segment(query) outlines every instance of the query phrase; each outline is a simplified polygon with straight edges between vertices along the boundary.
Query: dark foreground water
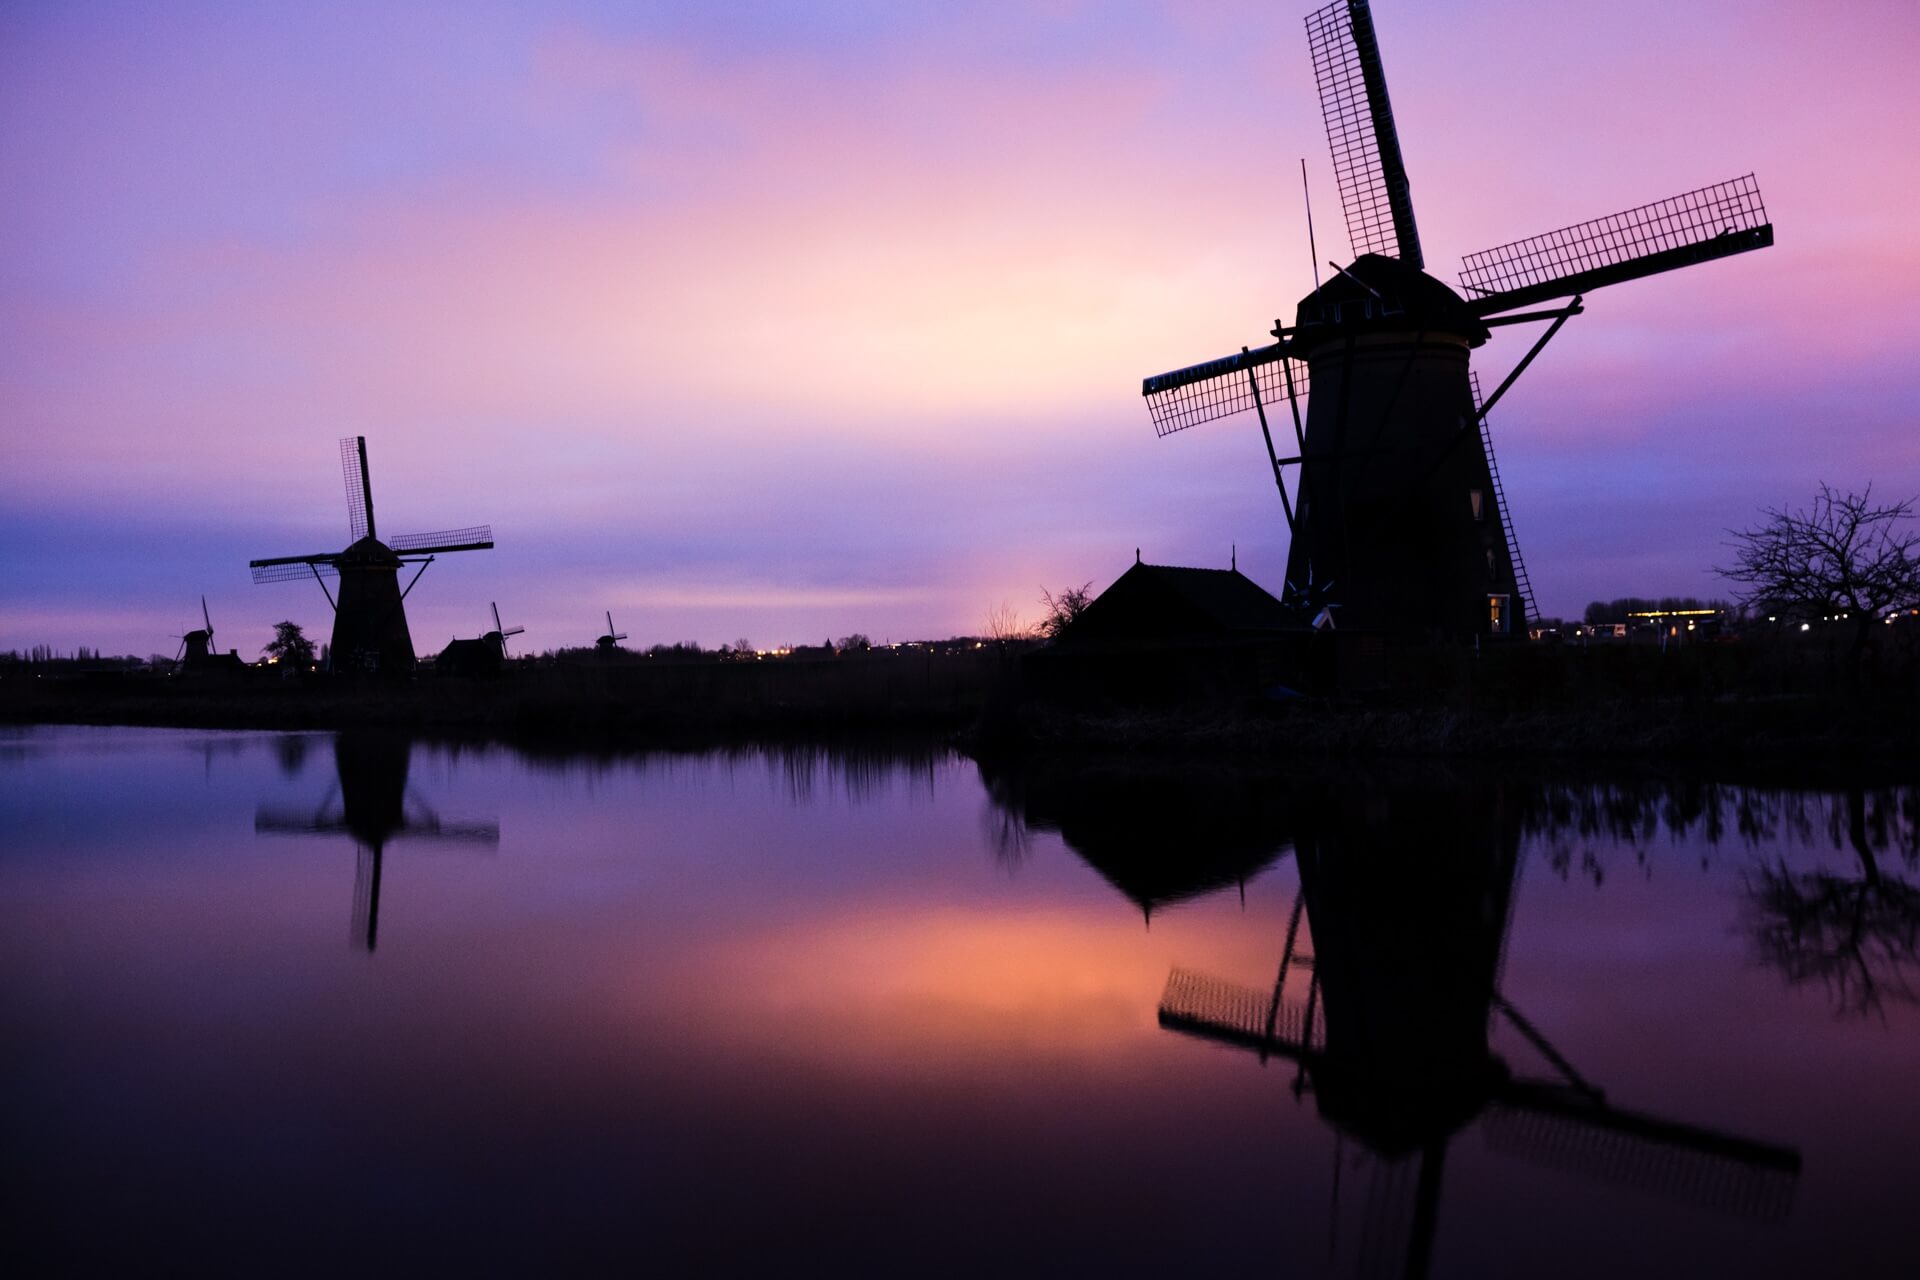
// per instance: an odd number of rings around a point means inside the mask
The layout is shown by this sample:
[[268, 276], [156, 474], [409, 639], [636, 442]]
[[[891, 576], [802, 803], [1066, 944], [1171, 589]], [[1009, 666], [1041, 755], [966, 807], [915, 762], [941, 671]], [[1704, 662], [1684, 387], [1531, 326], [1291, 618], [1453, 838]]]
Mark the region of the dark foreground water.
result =
[[357, 737], [45, 728], [0, 736], [0, 1203], [9, 1273], [684, 1273], [1868, 1276], [1920, 1274], [1920, 791], [1796, 791], [1411, 767], [1376, 776], [1066, 765], [990, 772], [943, 752], [798, 752], [548, 759]]

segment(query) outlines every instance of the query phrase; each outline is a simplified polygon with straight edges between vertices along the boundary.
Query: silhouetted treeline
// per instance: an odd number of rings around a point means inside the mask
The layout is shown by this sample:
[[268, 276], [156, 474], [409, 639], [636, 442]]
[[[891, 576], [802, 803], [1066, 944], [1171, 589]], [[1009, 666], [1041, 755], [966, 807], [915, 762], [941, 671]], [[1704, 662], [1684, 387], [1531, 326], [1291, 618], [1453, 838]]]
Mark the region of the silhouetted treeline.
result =
[[50, 671], [85, 670], [123, 670], [138, 669], [162, 662], [170, 666], [171, 662], [159, 654], [145, 659], [130, 655], [108, 656], [86, 646], [78, 646], [70, 653], [63, 653], [48, 644], [32, 645], [27, 651], [11, 650], [0, 654], [0, 666], [43, 669]]

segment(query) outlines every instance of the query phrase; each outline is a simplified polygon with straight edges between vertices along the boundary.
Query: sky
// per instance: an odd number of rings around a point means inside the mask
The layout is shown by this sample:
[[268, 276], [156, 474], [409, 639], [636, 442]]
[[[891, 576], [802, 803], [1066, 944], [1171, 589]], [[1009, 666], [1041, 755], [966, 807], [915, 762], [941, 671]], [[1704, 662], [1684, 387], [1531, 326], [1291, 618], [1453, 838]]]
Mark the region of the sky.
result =
[[[324, 639], [331, 614], [312, 584], [251, 585], [249, 558], [338, 550], [348, 538], [336, 439], [364, 434], [382, 534], [492, 524], [495, 549], [441, 558], [407, 599], [417, 649], [489, 629], [492, 600], [526, 651], [592, 642], [609, 611], [632, 643], [813, 643], [858, 630], [883, 641], [977, 633], [1000, 604], [1035, 620], [1041, 590], [1110, 582], [1134, 561], [1239, 568], [1278, 591], [1289, 538], [1254, 420], [1244, 415], [1157, 440], [1138, 392], [1141, 377], [1258, 344], [1313, 286], [1299, 163], [1306, 160], [1321, 259], [1349, 257], [1305, 43], [1304, 3], [381, 4], [20, 2], [0, 11], [0, 651], [39, 644], [170, 655], [207, 596], [219, 646], [254, 655], [284, 617]], [[1903, 0], [1609, 0], [1607, 4], [1376, 0], [1375, 18], [1429, 271], [1452, 283], [1464, 254], [1753, 171], [1777, 234], [1773, 248], [1595, 292], [1492, 417], [1511, 517], [1543, 612], [1574, 615], [1596, 597], [1721, 593], [1728, 532], [1829, 485], [1902, 497], [1919, 493], [1919, 243], [1920, 7]], [[1530, 334], [1508, 328], [1474, 356], [1489, 386], [1524, 353]]]

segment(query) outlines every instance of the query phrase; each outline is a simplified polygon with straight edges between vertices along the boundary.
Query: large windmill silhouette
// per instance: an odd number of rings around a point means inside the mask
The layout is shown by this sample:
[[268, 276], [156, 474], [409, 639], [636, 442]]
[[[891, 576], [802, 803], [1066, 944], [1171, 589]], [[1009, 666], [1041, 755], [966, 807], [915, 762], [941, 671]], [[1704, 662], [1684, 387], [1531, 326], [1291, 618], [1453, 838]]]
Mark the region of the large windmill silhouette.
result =
[[[402, 603], [427, 566], [440, 554], [493, 548], [491, 528], [484, 525], [432, 533], [403, 535], [386, 542], [378, 540], [364, 437], [348, 437], [339, 442], [347, 494], [351, 542], [343, 551], [250, 560], [255, 584], [311, 577], [320, 584], [335, 612], [330, 648], [330, 669], [337, 672], [400, 674], [411, 670], [416, 659]], [[408, 563], [420, 566], [403, 590], [398, 583], [399, 569]], [[327, 590], [324, 577], [339, 577], [338, 599]]]
[[[1427, 273], [1367, 0], [1337, 0], [1305, 20], [1338, 188], [1355, 257], [1299, 303], [1292, 326], [1276, 321], [1271, 344], [1144, 379], [1143, 390], [1158, 435], [1247, 410], [1256, 409], [1291, 535], [1286, 598], [1310, 618], [1335, 604], [1341, 625], [1419, 631], [1446, 638], [1520, 630], [1530, 593], [1485, 433], [1485, 416], [1593, 289], [1767, 246], [1774, 235], [1752, 175], [1466, 256], [1458, 293]], [[1472, 382], [1468, 353], [1488, 341], [1491, 328], [1534, 321], [1552, 323], [1483, 403]], [[1291, 413], [1295, 452], [1283, 456], [1275, 444], [1267, 410], [1285, 400]], [[1572, 300], [1545, 310], [1520, 309], [1559, 298]], [[1290, 498], [1287, 469], [1298, 468]]]

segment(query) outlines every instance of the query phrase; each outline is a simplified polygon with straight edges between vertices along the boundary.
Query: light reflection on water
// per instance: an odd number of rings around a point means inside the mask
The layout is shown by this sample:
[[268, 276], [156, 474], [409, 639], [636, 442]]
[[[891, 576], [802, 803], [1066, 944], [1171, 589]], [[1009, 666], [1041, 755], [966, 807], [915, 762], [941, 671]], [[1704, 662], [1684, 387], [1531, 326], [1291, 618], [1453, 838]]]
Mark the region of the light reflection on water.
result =
[[1902, 1177], [1920, 1133], [1916, 805], [1912, 787], [1826, 792], [1404, 766], [1383, 777], [1199, 765], [982, 767], [934, 748], [791, 749], [590, 759], [348, 736], [33, 729], [0, 736], [0, 1038], [5, 1039], [9, 1255], [65, 1259], [73, 1271], [138, 1261], [331, 1270], [834, 1266], [851, 1271], [1192, 1271], [1251, 1265], [1291, 1274], [1708, 1274], [1905, 1274], [1916, 1245]]

